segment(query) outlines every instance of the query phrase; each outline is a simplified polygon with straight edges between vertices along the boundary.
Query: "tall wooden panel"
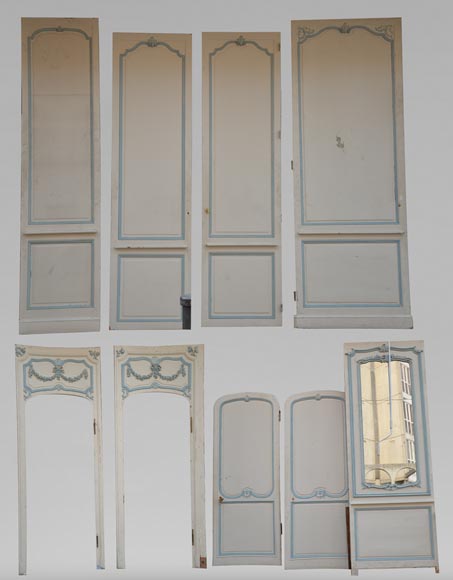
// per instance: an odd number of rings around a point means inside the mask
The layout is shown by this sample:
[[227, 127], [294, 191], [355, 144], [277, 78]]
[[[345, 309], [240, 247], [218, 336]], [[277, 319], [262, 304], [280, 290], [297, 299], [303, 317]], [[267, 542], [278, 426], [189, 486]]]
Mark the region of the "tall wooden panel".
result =
[[223, 397], [216, 402], [214, 413], [214, 473], [213, 492], [214, 548], [213, 565], [258, 564], [277, 565], [281, 564], [280, 482], [279, 463], [279, 408], [276, 399], [269, 395], [256, 393], [243, 393]]
[[20, 333], [33, 333], [87, 331], [99, 330], [99, 199], [100, 187], [98, 19], [58, 19], [24, 18], [22, 22], [22, 188]]
[[207, 568], [206, 546], [204, 442], [204, 391], [203, 387], [204, 353], [202, 344], [185, 346], [147, 347], [118, 346], [114, 348], [115, 359], [115, 399], [116, 463], [117, 567], [121, 569], [125, 568], [125, 498], [124, 475], [124, 429], [123, 425], [124, 407], [128, 397], [142, 394], [163, 393], [184, 397], [187, 401], [190, 419], [187, 426], [190, 434], [191, 494], [192, 518], [192, 563], [194, 568]]
[[340, 21], [296, 21], [292, 23], [293, 113], [297, 294], [296, 327], [358, 327], [411, 328], [407, 248], [403, 113], [401, 25], [399, 19], [368, 19]]
[[276, 33], [204, 33], [203, 38], [203, 201], [203, 326], [264, 326], [281, 325], [280, 235], [280, 35]]
[[286, 508], [285, 521], [285, 567], [289, 569], [306, 568], [310, 569], [323, 568], [348, 568], [348, 545], [347, 512], [349, 500], [344, 393], [335, 391], [322, 391], [295, 395], [287, 401], [285, 417]]
[[357, 574], [360, 569], [375, 568], [439, 568], [431, 464], [424, 364], [423, 341], [388, 343], [351, 343], [345, 345], [345, 364], [351, 528], [351, 561], [353, 573]]
[[33, 398], [47, 395], [74, 396], [84, 398], [93, 406], [93, 422], [92, 427], [94, 446], [95, 486], [95, 513], [96, 535], [93, 541], [96, 551], [96, 563], [98, 568], [103, 569], [105, 564], [104, 543], [103, 492], [102, 437], [101, 389], [100, 376], [100, 352], [98, 348], [55, 348], [15, 345], [16, 361], [17, 411], [18, 437], [19, 533], [19, 574], [24, 575], [27, 571], [27, 520], [26, 463], [25, 403]]
[[110, 327], [116, 329], [182, 328], [180, 297], [190, 292], [190, 236], [191, 145], [191, 34], [140, 34], [118, 33], [113, 35], [113, 125], [111, 299]]

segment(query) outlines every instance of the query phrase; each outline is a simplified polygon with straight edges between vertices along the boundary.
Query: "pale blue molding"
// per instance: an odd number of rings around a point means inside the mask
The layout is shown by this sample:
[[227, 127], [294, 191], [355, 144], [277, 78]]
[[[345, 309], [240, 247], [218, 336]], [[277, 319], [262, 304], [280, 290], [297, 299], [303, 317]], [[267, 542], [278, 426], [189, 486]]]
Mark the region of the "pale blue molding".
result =
[[[429, 460], [425, 391], [422, 363], [422, 355], [423, 351], [414, 346], [406, 348], [391, 345], [391, 353], [413, 353], [417, 357], [418, 377], [420, 388], [420, 393], [414, 388], [412, 399], [414, 416], [417, 420], [419, 405], [422, 422], [422, 436], [416, 419], [414, 423], [415, 448], [417, 461], [417, 481], [413, 483], [375, 487], [365, 482], [364, 451], [361, 402], [360, 364], [367, 362], [388, 362], [388, 345], [383, 344], [367, 349], [352, 349], [346, 353], [348, 369], [348, 379], [349, 399], [352, 466], [352, 494], [354, 498], [367, 497], [382, 497], [403, 496], [407, 497], [418, 496], [431, 496], [430, 458]], [[357, 373], [356, 377], [358, 393], [360, 452], [361, 461], [360, 478], [356, 472], [356, 463], [355, 434], [356, 428], [353, 402], [354, 398], [354, 390], [352, 380], [352, 359], [357, 355], [365, 355], [356, 361]], [[390, 359], [409, 363], [411, 375], [411, 383], [415, 385], [414, 366], [412, 357], [393, 354]], [[423, 446], [424, 452], [424, 463], [423, 472], [426, 485], [426, 491], [421, 491], [422, 481], [420, 477], [421, 469], [419, 469], [421, 458], [420, 450]], [[376, 493], [373, 488], [378, 490], [382, 489], [382, 493]], [[411, 487], [415, 491], [407, 491]], [[376, 353], [373, 357], [372, 353]]]
[[[28, 100], [28, 225], [82, 224], [94, 224], [95, 192], [94, 144], [94, 115], [93, 92], [94, 81], [93, 76], [93, 55], [92, 38], [82, 29], [57, 26], [37, 29], [27, 38], [27, 58]], [[91, 189], [90, 193], [91, 197], [91, 216], [89, 220], [63, 220], [59, 219], [55, 220], [32, 220], [33, 213], [32, 208], [33, 198], [32, 194], [33, 184], [32, 180], [33, 172], [33, 161], [32, 157], [33, 143], [33, 132], [32, 121], [33, 111], [32, 78], [31, 64], [32, 60], [32, 42], [38, 35], [50, 32], [56, 32], [61, 33], [68, 32], [80, 34], [89, 42], [89, 61], [90, 91], [90, 171]]]
[[[237, 252], [209, 252], [208, 257], [208, 319], [231, 319], [235, 320], [260, 319], [276, 319], [276, 302], [275, 257], [275, 253], [271, 252], [249, 252], [245, 251]], [[212, 309], [212, 258], [217, 256], [235, 256], [239, 257], [248, 256], [262, 256], [271, 258], [272, 270], [272, 313], [269, 315], [214, 315]]]
[[311, 499], [315, 497], [319, 499], [329, 498], [332, 499], [339, 499], [348, 495], [348, 480], [347, 459], [346, 422], [344, 425], [344, 479], [345, 485], [343, 489], [338, 492], [330, 491], [323, 487], [318, 487], [314, 489], [309, 493], [305, 494], [301, 494], [296, 491], [294, 483], [294, 406], [298, 403], [302, 401], [314, 400], [319, 401], [323, 399], [337, 400], [342, 403], [343, 411], [345, 414], [345, 402], [343, 397], [329, 394], [322, 394], [321, 392], [315, 395], [303, 396], [296, 399], [291, 403], [290, 410], [290, 483], [292, 496], [298, 499], [305, 500]]
[[[271, 501], [262, 501], [244, 502], [231, 501], [219, 503], [218, 510], [218, 544], [217, 557], [254, 557], [275, 556], [277, 551], [276, 548], [275, 523], [275, 502]], [[238, 504], [242, 505], [251, 503], [256, 504], [272, 504], [272, 521], [273, 543], [273, 551], [252, 551], [248, 550], [240, 551], [224, 551], [222, 548], [222, 511], [226, 506]]]
[[[186, 173], [185, 169], [186, 159], [185, 141], [186, 139], [186, 59], [185, 55], [167, 43], [157, 40], [153, 35], [146, 40], [142, 40], [119, 55], [119, 149], [118, 172], [118, 240], [184, 240], [186, 235], [185, 230], [186, 196]], [[144, 236], [126, 236], [123, 232], [123, 215], [124, 193], [123, 189], [124, 161], [123, 136], [124, 132], [124, 72], [126, 59], [128, 55], [143, 46], [153, 48], [161, 46], [163, 47], [181, 59], [182, 77], [181, 122], [182, 133], [181, 140], [181, 235], [157, 236], [152, 235]]]
[[[264, 47], [252, 40], [247, 40], [241, 35], [235, 40], [229, 40], [209, 53], [209, 221], [209, 238], [275, 238], [275, 155], [274, 132], [275, 109], [274, 80], [274, 54]], [[212, 222], [213, 210], [213, 133], [212, 129], [213, 125], [213, 85], [212, 78], [213, 60], [216, 55], [230, 45], [235, 45], [242, 47], [249, 45], [253, 46], [267, 55], [270, 59], [270, 85], [271, 107], [270, 132], [271, 152], [271, 220], [272, 224], [271, 233], [267, 234], [249, 234], [245, 233], [233, 234], [212, 234], [213, 226]]]
[[[399, 239], [376, 239], [372, 240], [352, 239], [343, 239], [339, 238], [334, 240], [301, 240], [301, 262], [302, 282], [303, 308], [334, 308], [338, 309], [345, 308], [401, 308], [403, 305], [403, 282], [401, 260], [401, 243]], [[331, 303], [307, 302], [305, 260], [305, 245], [320, 245], [322, 244], [331, 244], [335, 245], [350, 244], [395, 244], [397, 252], [398, 288], [399, 300], [395, 303]]]
[[[23, 365], [23, 391], [25, 400], [37, 394], [49, 394], [53, 392], [77, 395], [93, 400], [94, 396], [94, 372], [93, 367], [84, 360], [78, 359], [72, 359], [32, 358]], [[44, 375], [35, 370], [33, 364], [47, 361], [53, 365], [52, 375]], [[64, 367], [65, 363], [76, 363], [85, 367], [78, 375], [70, 376], [65, 374]], [[63, 381], [51, 386], [44, 386], [40, 387], [30, 385], [28, 379], [35, 378], [44, 383], [56, 381]], [[89, 380], [89, 385], [84, 389], [78, 389], [62, 383], [76, 384], [82, 380]]]
[[[334, 553], [330, 552], [318, 553], [315, 554], [311, 553], [304, 554], [296, 552], [294, 542], [294, 505], [312, 505], [314, 504], [319, 505], [323, 504], [325, 505], [340, 504], [346, 507], [348, 504], [348, 500], [334, 500], [327, 503], [318, 501], [314, 501], [292, 502], [290, 510], [290, 532], [291, 536], [290, 541], [290, 558], [293, 560], [303, 559], [301, 560], [326, 559], [341, 559], [349, 557], [347, 553]], [[307, 530], [308, 534], [309, 530]]]
[[[220, 495], [225, 499], [230, 500], [236, 500], [242, 498], [247, 498], [266, 499], [271, 497], [275, 490], [275, 459], [274, 444], [275, 440], [274, 411], [274, 406], [271, 400], [260, 397], [247, 395], [235, 398], [224, 401], [220, 404], [218, 418], [219, 441], [218, 454], [218, 487]], [[258, 493], [248, 486], [244, 487], [239, 493], [231, 495], [224, 492], [223, 485], [223, 454], [222, 450], [223, 444], [223, 409], [226, 405], [241, 402], [248, 403], [252, 401], [261, 401], [271, 406], [272, 412], [272, 482], [271, 489], [264, 493]]]
[[180, 259], [181, 277], [180, 297], [185, 294], [185, 254], [173, 254], [163, 253], [159, 254], [153, 253], [124, 253], [122, 254], [118, 254], [117, 261], [117, 297], [116, 318], [117, 322], [136, 323], [160, 322], [162, 323], [169, 322], [182, 323], [182, 309], [179, 317], [174, 317], [162, 318], [149, 316], [135, 317], [130, 317], [124, 318], [121, 314], [121, 290], [122, 268], [122, 261], [128, 258], [157, 259], [178, 258]]
[[[342, 26], [329, 25], [317, 31], [307, 26], [298, 28], [297, 53], [297, 66], [298, 76], [297, 80], [298, 100], [298, 128], [299, 150], [299, 173], [301, 208], [301, 226], [332, 225], [396, 225], [400, 223], [398, 180], [397, 138], [396, 109], [395, 52], [393, 29], [392, 25], [383, 25], [372, 28], [362, 25], [350, 25], [345, 22]], [[303, 156], [302, 87], [301, 62], [301, 51], [305, 42], [327, 31], [336, 30], [341, 34], [348, 34], [355, 29], [364, 30], [375, 36], [379, 37], [390, 44], [391, 58], [392, 102], [393, 132], [394, 184], [394, 202], [395, 220], [371, 221], [305, 221], [305, 202]]]
[[[428, 561], [435, 560], [436, 556], [435, 542], [434, 540], [433, 515], [432, 506], [398, 506], [396, 507], [357, 508], [354, 508], [354, 537], [355, 541], [354, 558], [357, 562], [376, 562], [380, 561], [384, 562], [401, 561]], [[357, 516], [358, 512], [375, 511], [406, 511], [408, 510], [424, 510], [428, 511], [429, 517], [429, 529], [431, 554], [427, 555], [403, 555], [396, 557], [386, 556], [388, 557], [359, 557], [359, 538], [357, 520]]]
[[[122, 399], [127, 398], [130, 394], [142, 391], [157, 390], [162, 390], [171, 392], [182, 395], [190, 400], [192, 395], [193, 378], [192, 367], [192, 363], [181, 356], [179, 357], [166, 356], [160, 357], [137, 356], [129, 358], [121, 364], [121, 379]], [[162, 372], [162, 364], [166, 361], [175, 361], [181, 363], [179, 368], [173, 375], [164, 375]], [[139, 361], [149, 363], [150, 369], [147, 374], [141, 374], [134, 370], [132, 364]], [[145, 384], [138, 386], [130, 387], [127, 383], [127, 378], [133, 377], [138, 381]], [[180, 377], [186, 378], [184, 386], [177, 386], [165, 384], [169, 382], [173, 382]]]
[[[68, 240], [62, 239], [60, 240], [32, 240], [28, 241], [27, 261], [27, 287], [26, 291], [27, 301], [27, 310], [43, 310], [68, 309], [95, 308], [95, 300], [94, 296], [95, 292], [95, 275], [94, 271], [95, 265], [94, 239], [72, 239]], [[91, 254], [91, 267], [90, 271], [91, 275], [90, 286], [90, 304], [77, 304], [69, 303], [41, 306], [33, 306], [31, 303], [32, 267], [31, 252], [33, 246], [38, 245], [54, 245], [57, 244], [90, 244]]]

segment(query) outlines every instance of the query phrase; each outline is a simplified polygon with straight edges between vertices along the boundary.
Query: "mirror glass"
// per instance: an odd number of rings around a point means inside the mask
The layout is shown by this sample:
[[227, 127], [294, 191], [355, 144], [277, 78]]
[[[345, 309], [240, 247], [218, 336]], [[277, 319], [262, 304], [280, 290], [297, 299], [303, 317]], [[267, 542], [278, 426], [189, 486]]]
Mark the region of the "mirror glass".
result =
[[390, 366], [388, 362], [376, 361], [361, 363], [360, 368], [362, 426], [365, 474], [365, 484], [375, 487], [396, 487], [417, 482], [417, 473], [414, 424], [414, 419], [410, 363], [392, 360]]

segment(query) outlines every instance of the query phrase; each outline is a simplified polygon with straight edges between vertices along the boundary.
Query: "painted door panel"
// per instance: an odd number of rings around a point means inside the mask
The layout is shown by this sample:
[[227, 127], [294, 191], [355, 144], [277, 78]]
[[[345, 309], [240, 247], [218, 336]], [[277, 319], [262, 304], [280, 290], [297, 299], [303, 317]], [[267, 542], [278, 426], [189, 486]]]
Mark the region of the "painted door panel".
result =
[[192, 346], [144, 347], [118, 346], [114, 348], [115, 362], [115, 415], [116, 447], [116, 466], [117, 568], [126, 568], [125, 551], [125, 498], [124, 475], [124, 406], [128, 397], [140, 394], [164, 393], [182, 396], [188, 401], [190, 418], [190, 442], [192, 529], [192, 563], [194, 568], [207, 568], [206, 543], [204, 461], [204, 394], [203, 389], [204, 355], [202, 344]]
[[22, 180], [20, 333], [29, 333], [86, 331], [99, 329], [99, 198], [100, 192], [98, 19], [57, 19], [23, 18], [22, 24]]
[[340, 21], [294, 21], [292, 25], [293, 65], [293, 115], [297, 293], [296, 327], [356, 327], [411, 328], [406, 224], [401, 39], [401, 23], [399, 19], [368, 19]]
[[180, 296], [190, 292], [190, 210], [191, 188], [191, 34], [158, 34], [114, 33], [113, 38], [113, 111], [111, 292], [110, 327], [116, 329], [182, 328]]
[[203, 242], [203, 326], [222, 326], [281, 325], [280, 240], [280, 37], [278, 33], [204, 33], [203, 38]]
[[286, 477], [285, 559], [285, 569], [305, 568], [348, 568], [348, 542], [347, 533], [348, 483], [344, 394], [336, 391], [324, 391], [296, 395], [287, 400], [285, 413], [286, 427], [285, 447]]
[[279, 487], [279, 409], [277, 401], [272, 396], [255, 393], [243, 393], [224, 397], [216, 402], [214, 413], [214, 486], [213, 506], [214, 528], [214, 565], [255, 564], [281, 564], [280, 496]]
[[16, 382], [17, 404], [18, 445], [19, 525], [19, 574], [24, 575], [27, 571], [27, 508], [26, 473], [25, 403], [32, 398], [45, 395], [59, 395], [80, 397], [92, 404], [93, 412], [94, 460], [95, 470], [95, 512], [96, 534], [95, 543], [97, 568], [103, 569], [105, 565], [103, 501], [102, 433], [101, 391], [100, 374], [100, 352], [98, 348], [53, 348], [16, 345]]
[[424, 368], [424, 347], [422, 341], [391, 343], [345, 343], [345, 371], [350, 499], [351, 551], [351, 564], [354, 573], [361, 569], [432, 567], [438, 569], [438, 559], [426, 392], [426, 382]]

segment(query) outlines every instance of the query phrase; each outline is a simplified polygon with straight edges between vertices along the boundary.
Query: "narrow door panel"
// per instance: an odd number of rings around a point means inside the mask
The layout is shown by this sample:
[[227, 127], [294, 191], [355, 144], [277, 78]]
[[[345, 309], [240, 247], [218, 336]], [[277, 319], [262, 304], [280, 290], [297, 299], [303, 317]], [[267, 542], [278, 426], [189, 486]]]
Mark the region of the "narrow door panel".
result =
[[305, 393], [291, 397], [286, 403], [286, 459], [285, 567], [289, 569], [300, 568], [348, 568], [347, 520], [348, 494], [348, 483], [344, 394], [333, 390], [316, 393]]
[[214, 549], [213, 564], [218, 565], [241, 564], [281, 564], [279, 476], [279, 415], [278, 404], [272, 396], [253, 393], [245, 393], [226, 397], [218, 400], [215, 407], [214, 489]]

